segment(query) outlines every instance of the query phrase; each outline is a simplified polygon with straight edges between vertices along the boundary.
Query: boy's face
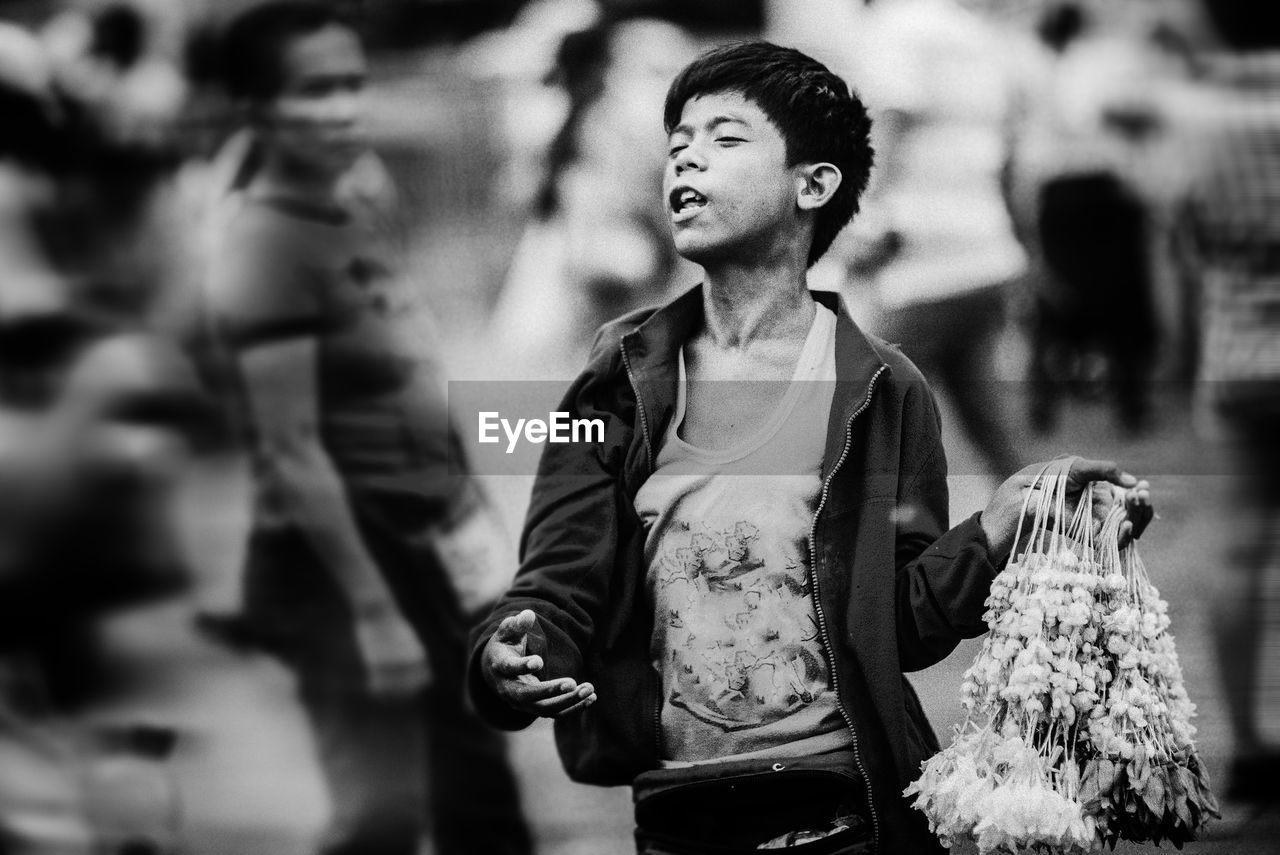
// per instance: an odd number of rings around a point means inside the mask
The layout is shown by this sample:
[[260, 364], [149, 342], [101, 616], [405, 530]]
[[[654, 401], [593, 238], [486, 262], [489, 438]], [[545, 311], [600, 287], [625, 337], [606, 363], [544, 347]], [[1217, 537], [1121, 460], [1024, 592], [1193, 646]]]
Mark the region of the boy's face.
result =
[[721, 261], [747, 261], [768, 256], [785, 242], [794, 242], [800, 222], [797, 195], [803, 183], [798, 167], [787, 167], [785, 139], [760, 107], [737, 92], [702, 95], [685, 103], [679, 124], [670, 134], [664, 188], [676, 250], [687, 259], [704, 265]]
[[289, 41], [281, 60], [283, 82], [280, 93], [263, 107], [264, 129], [269, 141], [291, 158], [309, 168], [339, 174], [351, 165], [364, 149], [362, 121], [363, 89], [367, 74], [366, 60], [357, 36], [346, 27], [335, 25]]

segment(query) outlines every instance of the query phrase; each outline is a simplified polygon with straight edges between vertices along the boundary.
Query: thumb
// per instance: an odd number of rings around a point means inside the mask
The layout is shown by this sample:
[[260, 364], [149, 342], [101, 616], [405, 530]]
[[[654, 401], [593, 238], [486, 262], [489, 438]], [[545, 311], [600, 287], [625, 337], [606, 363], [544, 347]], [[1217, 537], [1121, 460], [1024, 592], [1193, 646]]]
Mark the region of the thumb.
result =
[[531, 609], [525, 609], [516, 615], [505, 618], [500, 624], [495, 634], [499, 642], [507, 644], [523, 646], [526, 635], [537, 627], [537, 616]]
[[1069, 473], [1071, 480], [1081, 485], [1091, 482], [1105, 481], [1127, 488], [1135, 487], [1138, 482], [1134, 476], [1124, 471], [1113, 461], [1102, 461], [1077, 458], [1072, 465]]

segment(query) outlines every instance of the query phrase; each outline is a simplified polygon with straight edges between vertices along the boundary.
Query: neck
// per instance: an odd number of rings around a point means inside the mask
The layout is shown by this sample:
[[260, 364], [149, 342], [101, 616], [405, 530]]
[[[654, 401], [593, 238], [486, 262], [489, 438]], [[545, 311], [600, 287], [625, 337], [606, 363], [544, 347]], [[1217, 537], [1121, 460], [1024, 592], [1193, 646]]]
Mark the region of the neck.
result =
[[756, 341], [784, 338], [803, 339], [812, 323], [816, 308], [808, 290], [804, 264], [788, 260], [777, 264], [731, 264], [707, 266], [703, 298], [705, 323], [704, 334], [719, 348], [744, 348]]
[[276, 151], [269, 151], [265, 154], [262, 166], [253, 183], [255, 188], [263, 191], [321, 204], [332, 203], [337, 195], [337, 186], [342, 173], [319, 169]]

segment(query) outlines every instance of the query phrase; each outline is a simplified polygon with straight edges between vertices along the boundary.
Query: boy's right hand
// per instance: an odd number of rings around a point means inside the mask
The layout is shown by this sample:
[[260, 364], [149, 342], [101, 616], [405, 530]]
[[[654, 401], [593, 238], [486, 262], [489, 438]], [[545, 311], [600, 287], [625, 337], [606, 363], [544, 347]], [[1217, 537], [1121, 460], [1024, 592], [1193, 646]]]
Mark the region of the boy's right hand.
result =
[[557, 717], [583, 709], [597, 699], [591, 683], [580, 684], [571, 678], [542, 681], [536, 675], [545, 666], [541, 656], [527, 654], [528, 634], [537, 627], [537, 617], [532, 610], [524, 610], [518, 614], [505, 618], [486, 644], [481, 661], [485, 681], [501, 700], [516, 711], [535, 716]]

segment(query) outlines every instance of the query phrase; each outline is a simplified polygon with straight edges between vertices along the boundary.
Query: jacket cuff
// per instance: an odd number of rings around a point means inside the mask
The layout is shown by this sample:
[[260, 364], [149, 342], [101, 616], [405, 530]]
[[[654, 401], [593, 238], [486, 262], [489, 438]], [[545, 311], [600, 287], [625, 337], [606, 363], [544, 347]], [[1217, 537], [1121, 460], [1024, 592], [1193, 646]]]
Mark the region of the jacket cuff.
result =
[[931, 548], [931, 552], [953, 566], [963, 568], [958, 577], [952, 577], [954, 585], [948, 593], [953, 611], [953, 621], [959, 626], [964, 626], [966, 635], [984, 632], [987, 628], [981, 617], [986, 611], [985, 603], [992, 583], [999, 570], [992, 559], [987, 536], [981, 524], [979, 511], [942, 535]]
[[948, 558], [954, 558], [962, 554], [967, 554], [972, 557], [979, 557], [987, 563], [994, 565], [987, 536], [981, 524], [980, 510], [942, 534], [929, 548], [929, 553]]
[[968, 540], [971, 545], [977, 545], [985, 556], [988, 563], [992, 565], [993, 569], [999, 571], [991, 551], [990, 543], [985, 530], [981, 523], [982, 512], [978, 511], [956, 526], [952, 531], [959, 532], [959, 536]]

